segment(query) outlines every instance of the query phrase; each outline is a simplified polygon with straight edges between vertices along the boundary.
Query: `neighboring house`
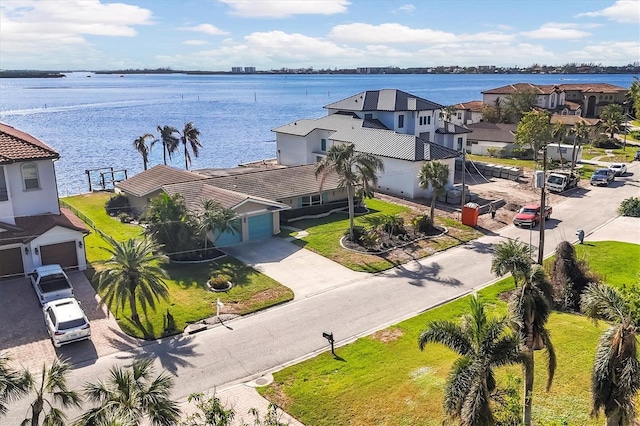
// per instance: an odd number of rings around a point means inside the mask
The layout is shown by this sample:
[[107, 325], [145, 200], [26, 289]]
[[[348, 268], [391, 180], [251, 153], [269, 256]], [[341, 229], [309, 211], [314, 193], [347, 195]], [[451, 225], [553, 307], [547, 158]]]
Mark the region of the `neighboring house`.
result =
[[455, 149], [461, 149], [466, 143], [468, 129], [440, 120], [441, 105], [399, 90], [387, 89], [363, 92], [325, 106], [329, 115], [318, 119], [301, 119], [272, 130], [276, 133], [278, 164], [289, 166], [313, 164], [322, 160], [332, 145], [345, 143], [354, 144], [356, 151], [376, 155], [384, 162], [385, 171], [379, 175], [378, 191], [411, 198], [430, 196], [430, 191], [419, 188], [417, 175], [423, 164], [428, 161], [440, 160], [449, 165], [451, 174], [450, 182], [453, 182], [454, 160], [459, 154]]
[[[171, 182], [176, 170], [166, 166], [156, 166], [129, 179], [116, 183], [116, 190], [128, 196], [139, 197], [130, 191], [143, 187], [148, 194], [182, 194], [189, 212], [198, 213], [203, 200], [210, 199], [236, 212], [242, 229], [239, 234], [226, 233], [222, 235], [208, 236], [218, 247], [270, 237], [280, 232], [281, 212], [297, 210], [303, 212], [316, 206], [326, 205], [330, 206], [346, 199], [346, 191], [339, 187], [337, 175], [329, 175], [322, 184], [315, 176], [315, 164], [296, 167], [284, 167], [256, 170], [239, 167], [235, 169], [212, 169], [192, 174], [191, 178], [180, 182]], [[167, 183], [163, 182], [165, 176]]]
[[0, 277], [20, 276], [30, 272], [36, 267], [45, 264], [57, 263], [66, 268], [86, 269], [86, 259], [84, 247], [84, 236], [89, 233], [85, 225], [68, 209], [60, 208], [53, 162], [59, 158], [59, 154], [45, 144], [34, 137], [5, 124], [0, 124]]
[[471, 132], [467, 139], [466, 149], [468, 153], [479, 155], [491, 155], [491, 150], [505, 150], [503, 154], [508, 155], [512, 149], [520, 147], [515, 143], [515, 133], [517, 129], [517, 125], [511, 124], [483, 122], [467, 125], [467, 127]]
[[605, 106], [613, 103], [621, 105], [626, 110], [624, 103], [627, 89], [622, 87], [604, 83], [565, 84], [547, 85], [537, 85], [529, 83], [517, 83], [488, 90], [483, 92], [483, 104], [488, 105], [494, 104], [496, 100], [504, 102], [507, 97], [519, 91], [532, 90], [537, 94], [536, 106], [550, 111], [569, 115], [574, 114], [589, 118], [598, 117]]
[[482, 101], [478, 100], [468, 102], [460, 103], [453, 105], [456, 111], [454, 115], [451, 118], [451, 122], [457, 125], [464, 126], [471, 124], [480, 122], [482, 119], [482, 111], [484, 104]]

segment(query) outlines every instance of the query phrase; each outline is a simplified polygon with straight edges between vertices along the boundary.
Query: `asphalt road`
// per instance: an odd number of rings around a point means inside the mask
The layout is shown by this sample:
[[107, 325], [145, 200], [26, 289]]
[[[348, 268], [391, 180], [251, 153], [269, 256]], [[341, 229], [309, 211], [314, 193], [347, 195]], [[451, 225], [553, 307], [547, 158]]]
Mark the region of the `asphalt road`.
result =
[[[329, 349], [321, 332], [331, 331], [340, 345], [407, 318], [456, 297], [487, 285], [496, 280], [490, 271], [493, 244], [508, 238], [518, 238], [527, 244], [530, 237], [537, 246], [538, 232], [506, 226], [498, 234], [486, 236], [454, 249], [377, 274], [328, 291], [253, 315], [247, 316], [193, 336], [173, 338], [151, 343], [132, 352], [119, 352], [99, 359], [90, 365], [80, 366], [74, 370], [70, 380], [71, 387], [78, 387], [85, 383], [107, 375], [110, 367], [115, 364], [127, 365], [134, 356], [154, 356], [157, 369], [165, 369], [175, 376], [174, 399], [183, 399], [193, 392], [224, 387], [256, 378], [266, 372], [276, 370]], [[626, 177], [616, 179], [614, 184], [605, 188], [577, 189], [567, 195], [565, 201], [553, 206], [554, 212], [546, 227], [545, 256], [550, 254], [561, 240], [576, 241], [576, 230], [583, 229], [587, 235], [615, 217], [617, 207], [623, 199], [640, 194], [640, 163], [633, 163]], [[11, 405], [8, 416], [3, 419], [3, 424], [18, 425], [29, 405], [26, 399]]]

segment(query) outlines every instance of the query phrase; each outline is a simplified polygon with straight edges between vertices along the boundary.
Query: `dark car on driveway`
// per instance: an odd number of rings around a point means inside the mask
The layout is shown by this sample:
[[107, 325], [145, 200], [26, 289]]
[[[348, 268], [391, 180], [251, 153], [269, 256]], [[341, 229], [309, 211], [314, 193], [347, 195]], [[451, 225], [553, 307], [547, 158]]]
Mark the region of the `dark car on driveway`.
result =
[[613, 170], [606, 168], [602, 168], [596, 170], [592, 175], [590, 182], [591, 185], [608, 186], [610, 182], [613, 182], [615, 178], [615, 173]]

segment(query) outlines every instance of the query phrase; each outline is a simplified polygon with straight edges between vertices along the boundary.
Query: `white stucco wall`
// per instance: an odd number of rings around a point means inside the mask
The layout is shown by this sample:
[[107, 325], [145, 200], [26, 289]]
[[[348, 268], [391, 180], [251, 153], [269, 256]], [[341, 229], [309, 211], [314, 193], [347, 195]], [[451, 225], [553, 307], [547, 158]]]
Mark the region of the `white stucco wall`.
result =
[[276, 133], [277, 158], [278, 164], [289, 166], [294, 166], [299, 165], [310, 164], [309, 160], [312, 150], [309, 142], [303, 137], [281, 133]]
[[[60, 213], [58, 201], [58, 196], [53, 161], [49, 160], [33, 161], [37, 165], [39, 184], [39, 188], [33, 189], [25, 190], [21, 169], [21, 165], [26, 163], [17, 163], [4, 166], [10, 200], [12, 205], [12, 216], [17, 217], [51, 213], [56, 214]], [[4, 210], [0, 210], [3, 216], [8, 215]]]
[[[413, 162], [390, 158], [383, 158], [385, 166], [385, 172], [379, 176], [378, 183], [378, 192], [410, 198], [429, 197], [431, 193], [431, 189], [423, 190], [419, 185], [418, 173], [425, 162]], [[455, 159], [448, 159], [440, 161], [449, 166], [449, 183], [453, 184], [455, 169]]]

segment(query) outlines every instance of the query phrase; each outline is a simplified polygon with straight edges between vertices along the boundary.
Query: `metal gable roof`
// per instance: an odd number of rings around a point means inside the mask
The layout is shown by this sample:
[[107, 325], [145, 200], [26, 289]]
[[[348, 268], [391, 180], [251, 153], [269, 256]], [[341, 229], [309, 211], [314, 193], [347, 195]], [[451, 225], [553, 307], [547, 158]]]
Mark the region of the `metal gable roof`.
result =
[[442, 109], [444, 106], [397, 89], [382, 89], [362, 92], [323, 107], [327, 109], [333, 109], [347, 111], [416, 111]]

